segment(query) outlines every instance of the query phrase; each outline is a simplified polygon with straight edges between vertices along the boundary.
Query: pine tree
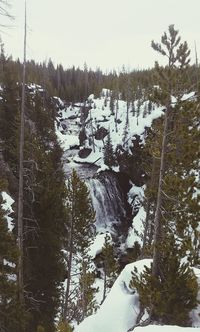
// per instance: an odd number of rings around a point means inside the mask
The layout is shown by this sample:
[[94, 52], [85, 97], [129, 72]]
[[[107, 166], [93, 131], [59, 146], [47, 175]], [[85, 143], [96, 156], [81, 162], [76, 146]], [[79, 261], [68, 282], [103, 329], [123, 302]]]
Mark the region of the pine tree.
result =
[[[195, 179], [190, 169], [193, 169], [197, 159], [196, 145], [198, 141], [194, 134], [187, 131], [196, 126], [192, 112], [194, 106], [193, 102], [183, 102], [182, 97], [185, 91], [185, 83], [186, 72], [189, 62], [188, 58], [189, 52], [186, 43], [181, 44], [178, 35], [178, 31], [174, 30], [174, 26], [169, 26], [169, 36], [165, 33], [162, 38], [162, 45], [152, 42], [153, 48], [165, 56], [168, 56], [169, 63], [165, 70], [156, 65], [158, 72], [160, 89], [156, 91], [156, 99], [161, 105], [165, 105], [164, 128], [158, 130], [156, 138], [159, 143], [162, 137], [162, 142], [160, 146], [160, 166], [155, 215], [154, 226], [153, 263], [152, 270], [143, 280], [144, 292], [148, 293], [152, 286], [152, 297], [149, 298], [149, 314], [151, 319], [155, 319], [160, 322], [170, 324], [189, 324], [189, 311], [196, 306], [197, 286], [196, 280], [190, 269], [181, 263], [181, 260], [190, 250], [195, 262], [196, 254], [192, 254], [193, 251], [191, 243], [193, 236], [198, 243], [198, 236], [193, 235], [197, 232], [198, 223], [197, 219], [198, 211], [196, 198], [194, 197]], [[182, 296], [177, 297], [178, 290], [174, 288], [173, 284], [174, 274], [181, 285], [185, 285], [186, 292]], [[187, 148], [187, 136], [193, 140], [195, 148], [186, 162], [185, 158], [188, 155]], [[176, 96], [177, 103], [172, 108], [171, 99], [171, 95]], [[161, 293], [165, 289], [165, 304], [163, 303]], [[180, 316], [177, 312], [179, 306], [182, 307]], [[189, 111], [192, 118], [188, 122]], [[198, 105], [195, 110], [199, 112]], [[186, 110], [188, 114], [185, 118]], [[143, 293], [143, 297], [147, 296]]]
[[23, 328], [25, 323], [25, 319], [24, 314], [18, 300], [17, 279], [17, 267], [18, 251], [17, 247], [16, 240], [12, 232], [8, 228], [6, 217], [7, 217], [7, 212], [3, 209], [2, 204], [4, 203], [1, 192], [4, 188], [3, 182], [5, 183], [1, 177], [0, 179], [0, 276], [1, 274], [0, 283], [0, 330], [4, 331], [15, 332], [13, 331], [20, 332]]
[[87, 316], [91, 315], [95, 312], [97, 308], [97, 304], [95, 298], [94, 298], [96, 291], [97, 293], [97, 288], [94, 287], [95, 277], [94, 271], [92, 271], [91, 261], [91, 257], [87, 254], [87, 250], [83, 255], [80, 264], [80, 275], [77, 295], [77, 305], [78, 311], [74, 317], [77, 322], [80, 322], [84, 320]]
[[111, 114], [114, 115], [115, 105], [115, 93], [116, 92], [112, 91], [110, 97], [110, 106], [109, 104], [110, 108]]
[[[26, 298], [26, 306], [29, 310], [29, 324], [27, 330], [35, 332], [38, 325], [42, 325], [46, 331], [54, 331], [54, 320], [59, 308], [61, 292], [61, 283], [64, 277], [64, 260], [62, 252], [63, 244], [64, 222], [66, 218], [65, 197], [66, 193], [63, 173], [60, 165], [61, 152], [59, 147], [52, 145], [47, 151], [39, 138], [32, 138], [32, 150], [30, 155], [33, 159], [26, 165], [24, 212], [24, 245], [26, 249], [24, 257], [24, 282], [26, 286], [25, 290], [28, 295]], [[48, 262], [47, 259], [47, 252], [48, 254]]]
[[107, 233], [105, 237], [105, 242], [103, 247], [102, 250], [103, 265], [104, 279], [104, 289], [102, 302], [102, 304], [106, 297], [107, 289], [112, 287], [113, 284], [117, 277], [118, 264], [114, 255], [114, 250], [113, 245], [112, 245], [110, 236]]
[[[70, 178], [67, 182], [67, 208], [68, 216], [67, 220], [69, 221], [66, 226], [68, 233], [68, 245], [66, 249], [68, 253], [67, 262], [67, 282], [63, 315], [63, 321], [70, 321], [74, 314], [73, 304], [70, 303], [71, 299], [72, 275], [73, 265], [79, 266], [78, 272], [76, 268], [76, 273], [79, 273], [82, 267], [82, 278], [84, 278], [88, 275], [85, 263], [89, 258], [88, 253], [88, 249], [94, 235], [94, 225], [95, 215], [94, 211], [92, 207], [91, 200], [89, 196], [89, 192], [85, 183], [78, 176], [75, 170], [73, 170]], [[82, 318], [86, 315], [88, 306], [84, 305], [82, 307]], [[81, 293], [84, 298], [86, 295], [82, 289]]]
[[115, 165], [115, 160], [113, 147], [111, 139], [110, 132], [108, 132], [107, 139], [105, 143], [104, 150], [104, 162], [106, 165], [110, 167]]
[[132, 100], [131, 107], [132, 109], [131, 110], [133, 117], [134, 117], [136, 113], [135, 104], [135, 100]]
[[9, 163], [16, 176], [17, 152], [18, 143], [18, 139], [19, 131], [18, 133], [19, 119], [19, 88], [17, 84], [17, 75], [16, 71], [13, 71], [11, 64], [10, 59], [5, 57], [3, 49], [1, 55], [2, 77], [2, 87], [0, 105], [0, 137], [2, 144], [4, 160]]
[[198, 286], [196, 278], [192, 269], [189, 268], [187, 264], [181, 264], [176, 248], [173, 237], [168, 237], [168, 243], [165, 243], [165, 264], [163, 265], [162, 278], [157, 278], [152, 275], [152, 268], [145, 267], [144, 273], [138, 275], [138, 271], [134, 271], [132, 279], [130, 283], [130, 287], [138, 291], [140, 299], [141, 312], [144, 313], [144, 309], [146, 309], [150, 317], [151, 321], [155, 321], [161, 324], [185, 326], [190, 326], [191, 323], [189, 315], [191, 310], [197, 306], [197, 300]]

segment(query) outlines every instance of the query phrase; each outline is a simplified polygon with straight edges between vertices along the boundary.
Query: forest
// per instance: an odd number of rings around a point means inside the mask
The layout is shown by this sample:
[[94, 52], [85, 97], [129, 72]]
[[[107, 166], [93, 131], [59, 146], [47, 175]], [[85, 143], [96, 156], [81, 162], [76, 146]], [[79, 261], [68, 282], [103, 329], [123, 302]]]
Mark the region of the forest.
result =
[[[6, 45], [1, 40], [0, 67], [0, 332], [111, 332], [146, 331], [149, 325], [179, 326], [185, 329], [200, 328], [200, 113], [200, 71], [197, 55], [195, 64], [190, 64], [190, 52], [187, 42], [183, 42], [174, 25], [170, 25], [159, 43], [151, 41], [158, 58], [154, 68], [128, 71], [124, 68], [120, 72], [112, 71], [105, 73], [99, 68], [93, 71], [86, 63], [83, 69], [76, 67], [65, 69], [61, 64], [55, 66], [51, 59], [41, 63], [31, 60], [22, 62], [5, 53]], [[116, 315], [114, 302], [119, 302], [119, 307], [123, 312], [123, 296], [127, 298], [127, 293], [137, 314], [133, 314], [133, 308], [128, 305], [123, 318], [125, 325], [116, 327], [114, 322]], [[123, 285], [123, 293], [111, 301], [112, 296], [119, 285]], [[159, 65], [160, 56], [166, 59], [166, 66]], [[110, 317], [106, 319], [106, 310]]]

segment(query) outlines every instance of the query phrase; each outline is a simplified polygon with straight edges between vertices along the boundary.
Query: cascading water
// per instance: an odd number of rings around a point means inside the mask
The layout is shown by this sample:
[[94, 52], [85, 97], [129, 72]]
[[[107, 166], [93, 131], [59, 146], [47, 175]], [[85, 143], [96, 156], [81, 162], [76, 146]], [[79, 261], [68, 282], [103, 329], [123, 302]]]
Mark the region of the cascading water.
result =
[[111, 172], [105, 172], [97, 177], [91, 178], [86, 180], [86, 182], [90, 191], [93, 206], [96, 213], [96, 227], [99, 232], [105, 232], [105, 230], [114, 231], [121, 226], [122, 222], [126, 219], [127, 212], [126, 214], [124, 195], [121, 190], [116, 176]]

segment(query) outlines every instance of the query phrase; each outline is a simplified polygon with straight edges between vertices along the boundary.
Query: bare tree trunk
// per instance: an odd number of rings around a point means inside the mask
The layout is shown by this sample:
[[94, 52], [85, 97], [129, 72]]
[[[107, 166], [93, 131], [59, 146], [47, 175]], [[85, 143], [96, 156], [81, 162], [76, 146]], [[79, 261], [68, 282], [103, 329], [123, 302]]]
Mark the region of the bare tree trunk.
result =
[[82, 319], [83, 321], [86, 316], [87, 310], [86, 300], [85, 297], [86, 296], [85, 292], [86, 294], [85, 288], [85, 284], [86, 268], [86, 264], [83, 259], [82, 266], [83, 280], [81, 292], [82, 292], [81, 296], [82, 300]]
[[[151, 194], [147, 199], [146, 211], [145, 226], [143, 240], [142, 252], [142, 256], [143, 258], [144, 254], [145, 247], [147, 243], [147, 236], [148, 236], [150, 232], [149, 227], [150, 229], [150, 217], [151, 203], [152, 199]], [[148, 186], [149, 186], [150, 192], [151, 190], [155, 184], [156, 168], [156, 160], [154, 156], [153, 158], [153, 162], [151, 174], [150, 182]]]
[[68, 310], [69, 306], [69, 298], [70, 294], [71, 276], [72, 264], [73, 248], [73, 234], [74, 230], [73, 225], [73, 216], [71, 216], [70, 234], [70, 249], [68, 263], [67, 283], [67, 287], [66, 288], [64, 304], [63, 317], [63, 321], [67, 321]]
[[168, 126], [169, 118], [170, 106], [168, 106], [166, 110], [164, 122], [164, 128], [162, 144], [161, 153], [161, 160], [159, 176], [159, 180], [157, 198], [156, 211], [155, 215], [154, 228], [154, 243], [153, 260], [152, 275], [156, 277], [157, 276], [159, 275], [160, 251], [160, 247], [162, 239], [162, 226], [161, 217], [162, 217], [161, 213], [163, 197], [163, 182], [165, 171], [166, 161], [167, 139]]
[[104, 265], [104, 282], [103, 297], [101, 303], [101, 305], [104, 301], [106, 297], [106, 290], [107, 286], [106, 288], [107, 283], [107, 279], [106, 272], [105, 263]]
[[92, 140], [93, 152], [95, 152], [95, 148], [94, 137], [93, 127], [92, 120], [91, 109], [90, 112], [90, 118], [91, 132]]
[[18, 206], [18, 244], [19, 250], [18, 271], [18, 277], [19, 297], [20, 303], [23, 304], [24, 302], [24, 296], [23, 269], [23, 172], [24, 150], [24, 123], [25, 101], [25, 86], [26, 64], [26, 0], [25, 3], [25, 14], [24, 37], [24, 57], [23, 70], [22, 93], [21, 116], [20, 131], [20, 135], [19, 158], [19, 183]]
[[117, 96], [116, 106], [115, 121], [115, 131], [118, 132], [118, 128], [117, 124], [118, 118], [118, 111], [119, 107], [118, 102], [118, 98]]
[[142, 257], [144, 257], [144, 253], [147, 240], [148, 231], [149, 227], [149, 219], [150, 213], [151, 201], [149, 196], [147, 200], [146, 214], [145, 223], [144, 234], [143, 238], [142, 253]]

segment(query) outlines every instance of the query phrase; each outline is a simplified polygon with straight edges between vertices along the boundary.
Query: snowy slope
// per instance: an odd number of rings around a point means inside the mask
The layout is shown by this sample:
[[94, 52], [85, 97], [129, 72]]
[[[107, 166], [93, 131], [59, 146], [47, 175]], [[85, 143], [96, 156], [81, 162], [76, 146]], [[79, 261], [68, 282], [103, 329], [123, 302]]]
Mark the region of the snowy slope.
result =
[[[127, 102], [118, 99], [118, 107], [115, 100], [114, 112], [111, 112], [110, 105], [110, 90], [103, 89], [100, 98], [94, 98], [94, 95], [90, 95], [85, 106], [91, 108], [85, 122], [85, 127], [88, 138], [92, 135], [96, 133], [97, 129], [102, 127], [110, 132], [112, 144], [114, 149], [119, 145], [123, 145], [124, 133], [127, 119], [126, 115], [127, 111]], [[64, 151], [79, 145], [78, 135], [81, 128], [81, 108], [84, 105], [80, 103], [64, 107], [63, 103], [59, 98], [54, 97], [59, 109], [56, 125], [56, 133], [61, 146]], [[163, 107], [158, 107], [154, 105], [150, 114], [146, 114], [144, 118], [144, 111], [147, 107], [148, 101], [144, 101], [140, 108], [139, 116], [133, 115], [133, 114], [129, 105], [129, 117], [128, 121], [129, 123], [127, 132], [126, 143], [127, 145], [131, 145], [131, 140], [134, 135], [140, 135], [144, 142], [145, 127], [150, 127], [153, 120], [159, 117], [163, 114]], [[103, 150], [104, 144], [102, 140], [94, 139], [94, 148], [89, 139], [85, 141], [85, 146], [89, 147], [90, 146], [93, 150], [87, 158], [79, 158], [77, 154], [68, 156], [70, 161], [83, 162], [91, 163], [97, 161], [96, 165], [101, 166], [103, 165]], [[135, 107], [137, 107], [137, 101], [135, 101]]]
[[138, 294], [129, 289], [129, 285], [131, 278], [131, 270], [132, 272], [135, 266], [139, 271], [143, 271], [143, 265], [150, 266], [151, 260], [144, 260], [129, 264], [128, 264], [121, 273], [114, 284], [110, 292], [102, 305], [96, 314], [89, 317], [84, 320], [75, 330], [75, 332], [125, 332], [135, 323], [139, 309], [139, 303]]
[[[75, 332], [126, 332], [135, 324], [137, 316], [139, 312], [139, 300], [137, 292], [130, 291], [129, 285], [131, 278], [131, 273], [136, 267], [140, 274], [143, 270], [144, 266], [150, 267], [152, 259], [145, 259], [127, 265], [118, 277], [105, 301], [100, 308], [97, 313], [85, 319], [80, 325], [75, 328]], [[197, 328], [195, 331], [193, 328], [183, 328], [175, 326], [156, 326], [138, 327], [133, 331], [140, 332], [160, 332], [164, 331], [168, 332], [183, 332], [200, 331], [200, 317], [197, 316], [200, 311], [200, 305], [191, 315], [194, 319], [193, 326]], [[194, 271], [200, 283], [200, 270], [195, 268]]]

